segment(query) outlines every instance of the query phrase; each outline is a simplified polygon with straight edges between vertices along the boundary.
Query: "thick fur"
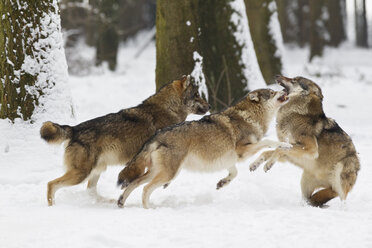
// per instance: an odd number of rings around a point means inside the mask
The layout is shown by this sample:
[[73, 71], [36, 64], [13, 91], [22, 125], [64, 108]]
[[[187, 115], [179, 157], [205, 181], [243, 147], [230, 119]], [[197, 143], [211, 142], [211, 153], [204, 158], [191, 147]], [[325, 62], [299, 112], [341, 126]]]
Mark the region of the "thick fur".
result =
[[162, 88], [159, 92], [152, 96], [136, 107], [126, 109], [87, 121], [73, 127], [49, 122], [44, 123], [40, 131], [41, 137], [50, 143], [59, 143], [66, 142], [64, 160], [67, 170], [63, 176], [48, 183], [47, 196], [48, 204], [53, 205], [55, 192], [61, 187], [79, 184], [89, 177], [88, 188], [91, 188], [96, 194], [96, 186], [101, 172], [105, 170], [107, 165], [120, 164], [125, 164], [132, 159], [147, 139], [155, 134], [156, 130], [184, 121], [189, 113], [204, 114], [208, 111], [209, 107], [208, 103], [200, 97], [197, 87], [191, 84], [189, 78], [184, 77], [183, 79], [174, 81]]
[[[220, 113], [207, 116], [198, 121], [187, 122], [169, 127], [161, 130], [146, 143], [143, 148], [126, 167], [119, 173], [118, 184], [127, 187], [119, 199], [118, 205], [123, 206], [128, 196], [138, 186], [148, 182], [143, 191], [143, 207], [148, 208], [149, 197], [153, 190], [163, 185], [166, 187], [182, 168], [202, 172], [208, 172], [226, 169], [230, 173], [216, 184], [218, 189], [228, 184], [237, 176], [236, 162], [245, 159], [264, 147], [276, 147], [283, 144], [275, 141], [261, 140], [268, 128], [269, 124], [276, 112], [286, 99], [284, 92], [277, 92], [267, 89], [260, 89], [252, 92], [237, 104]], [[145, 169], [147, 168], [146, 174], [141, 174]]]
[[[276, 161], [288, 161], [300, 167], [304, 170], [301, 182], [301, 187], [303, 196], [312, 206], [321, 206], [338, 195], [344, 201], [355, 183], [360, 166], [359, 160], [355, 148], [351, 139], [339, 126], [334, 120], [326, 117], [323, 111], [322, 103], [323, 97], [320, 87], [309, 79], [298, 77], [291, 79], [279, 75], [277, 82], [286, 88], [289, 93], [289, 102], [278, 110], [277, 121], [277, 135], [280, 141], [288, 141], [292, 145], [292, 149], [277, 149], [273, 151], [264, 152], [251, 166], [251, 170], [255, 170], [262, 162], [267, 161], [264, 168], [265, 171], [269, 170]], [[320, 188], [323, 190], [316, 192]]]

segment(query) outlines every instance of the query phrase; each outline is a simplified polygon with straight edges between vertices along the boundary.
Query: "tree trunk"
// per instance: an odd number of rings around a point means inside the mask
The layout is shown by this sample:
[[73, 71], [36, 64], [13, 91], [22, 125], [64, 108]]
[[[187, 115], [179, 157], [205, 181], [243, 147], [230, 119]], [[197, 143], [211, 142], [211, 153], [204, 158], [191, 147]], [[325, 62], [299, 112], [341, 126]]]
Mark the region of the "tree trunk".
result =
[[310, 42], [310, 20], [309, 1], [307, 0], [299, 0], [297, 9], [296, 14], [296, 18], [298, 25], [297, 24], [298, 31], [298, 35], [297, 42], [301, 48], [302, 47], [303, 47]]
[[275, 4], [275, 0], [245, 0], [247, 14], [249, 23], [250, 31], [254, 45], [255, 50], [257, 58], [263, 77], [267, 84], [271, 84], [275, 83], [275, 75], [281, 74], [282, 66], [281, 58], [278, 54], [278, 48], [275, 39], [273, 35], [274, 30], [271, 27], [272, 17], [276, 10]]
[[110, 70], [115, 70], [117, 62], [117, 56], [119, 41], [119, 37], [118, 33], [119, 27], [119, 0], [90, 0], [90, 4], [94, 11], [93, 14], [96, 20], [97, 26], [92, 28], [95, 30], [92, 32], [97, 32], [96, 41], [95, 40], [96, 50], [96, 65], [100, 65], [104, 62], [107, 62]]
[[227, 107], [239, 100], [248, 92], [247, 87], [248, 83], [248, 79], [244, 73], [244, 64], [241, 63], [243, 44], [239, 44], [234, 34], [237, 30], [236, 24], [232, 23], [231, 18], [235, 11], [230, 4], [234, 1], [228, 0], [222, 0], [218, 1], [212, 0], [200, 0], [199, 3], [200, 29], [201, 28], [200, 42], [203, 59], [203, 69], [208, 89], [210, 100], [213, 110], [218, 111]]
[[[243, 44], [239, 43], [234, 34], [237, 30], [236, 25], [230, 20], [235, 10], [231, 6], [232, 0], [215, 1], [213, 0], [196, 0], [186, 1], [158, 0], [157, 4], [156, 35], [157, 60], [156, 71], [156, 81], [157, 89], [174, 79], [186, 74], [191, 74], [196, 81], [206, 81], [209, 101], [212, 106], [212, 111], [218, 111], [230, 105], [247, 93], [247, 85], [248, 81], [245, 72], [245, 66], [241, 59]], [[202, 64], [202, 68], [197, 67]]]
[[346, 39], [345, 23], [346, 23], [345, 17], [346, 19], [345, 2], [342, 0], [327, 0], [326, 3], [329, 15], [329, 19], [327, 27], [328, 30], [330, 35], [330, 39], [328, 43], [328, 45], [335, 47], [338, 47], [342, 41]]
[[191, 74], [194, 68], [195, 63], [193, 57], [193, 53], [196, 52], [200, 53], [199, 43], [198, 18], [198, 0], [181, 1], [167, 0], [157, 0], [156, 15], [156, 88], [158, 90], [164, 85], [175, 79], [179, 78], [183, 75]]
[[368, 32], [366, 14], [366, 7], [365, 0], [355, 0], [355, 20], [356, 38], [356, 42], [357, 46], [362, 47], [368, 47]]
[[329, 34], [326, 26], [328, 19], [327, 19], [329, 15], [326, 12], [328, 11], [325, 5], [324, 0], [312, 0], [309, 5], [310, 9], [310, 54], [309, 61], [311, 61], [314, 57], [318, 56], [322, 56], [323, 52], [324, 46], [329, 39]]
[[53, 88], [57, 87], [59, 83], [67, 78], [67, 68], [62, 45], [62, 40], [57, 0], [30, 1], [24, 0], [0, 0], [0, 7], [0, 42], [0, 118], [8, 118], [11, 120], [18, 118], [25, 120], [29, 120], [35, 113], [37, 107], [45, 106], [46, 102], [45, 96], [52, 92]]
[[296, 22], [296, 15], [297, 7], [298, 3], [296, 1], [284, 0], [276, 0], [277, 7], [278, 11], [278, 16], [282, 33], [282, 35], [284, 43], [291, 43], [296, 42], [298, 35], [298, 26]]

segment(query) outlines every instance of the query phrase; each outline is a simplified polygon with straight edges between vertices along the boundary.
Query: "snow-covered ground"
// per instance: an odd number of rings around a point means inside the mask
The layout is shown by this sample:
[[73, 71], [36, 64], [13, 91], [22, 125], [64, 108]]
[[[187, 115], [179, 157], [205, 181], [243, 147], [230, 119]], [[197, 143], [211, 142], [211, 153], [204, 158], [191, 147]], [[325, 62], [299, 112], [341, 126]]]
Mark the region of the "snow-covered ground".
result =
[[[136, 190], [128, 199], [126, 207], [122, 210], [113, 204], [98, 202], [85, 191], [85, 184], [59, 190], [56, 195], [56, 206], [47, 207], [46, 194], [47, 182], [63, 174], [62, 157], [63, 147], [49, 146], [39, 138], [40, 122], [29, 126], [18, 121], [14, 126], [1, 119], [0, 126], [0, 247], [201, 247], [372, 247], [372, 113], [371, 109], [372, 87], [372, 50], [359, 50], [345, 44], [341, 50], [327, 49], [324, 58], [308, 64], [306, 50], [286, 48], [287, 76], [303, 75], [313, 79], [321, 85], [325, 97], [324, 106], [327, 116], [336, 119], [342, 128], [352, 136], [360, 156], [362, 167], [356, 184], [345, 203], [336, 198], [329, 203], [329, 208], [321, 209], [308, 206], [301, 201], [300, 184], [301, 169], [289, 164], [277, 163], [269, 173], [264, 173], [261, 168], [251, 174], [248, 168], [250, 160], [238, 165], [239, 175], [229, 186], [217, 192], [216, 183], [228, 173], [198, 174], [182, 171], [167, 189], [159, 189], [152, 194], [151, 202], [155, 208], [145, 211], [141, 204], [142, 189]], [[64, 121], [68, 124], [75, 124], [97, 116], [135, 105], [154, 92], [155, 48], [153, 43], [137, 60], [131, 61], [137, 49], [134, 44], [121, 49], [118, 72], [81, 77], [70, 77], [69, 83], [75, 108], [76, 119]], [[98, 191], [103, 196], [116, 199], [121, 192], [116, 186], [117, 175], [121, 167], [109, 167], [98, 182]], [[272, 127], [268, 136], [275, 139], [275, 132]]]

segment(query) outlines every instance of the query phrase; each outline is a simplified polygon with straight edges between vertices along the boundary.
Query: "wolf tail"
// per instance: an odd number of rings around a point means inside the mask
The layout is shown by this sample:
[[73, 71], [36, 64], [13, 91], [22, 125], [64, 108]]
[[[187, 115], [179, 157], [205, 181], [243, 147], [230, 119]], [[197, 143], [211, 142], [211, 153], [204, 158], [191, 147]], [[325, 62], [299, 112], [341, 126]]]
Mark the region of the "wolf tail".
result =
[[150, 167], [152, 162], [151, 159], [151, 153], [157, 149], [158, 147], [158, 142], [154, 141], [156, 142], [150, 142], [146, 143], [143, 147], [138, 153], [128, 164], [119, 174], [117, 184], [119, 187], [120, 185], [122, 189], [126, 187], [132, 182], [139, 177], [144, 174], [146, 168]]
[[71, 139], [72, 135], [72, 127], [67, 125], [60, 125], [49, 121], [44, 123], [43, 124], [40, 130], [40, 132], [41, 138], [48, 142], [49, 143], [59, 144], [63, 142], [68, 139]]

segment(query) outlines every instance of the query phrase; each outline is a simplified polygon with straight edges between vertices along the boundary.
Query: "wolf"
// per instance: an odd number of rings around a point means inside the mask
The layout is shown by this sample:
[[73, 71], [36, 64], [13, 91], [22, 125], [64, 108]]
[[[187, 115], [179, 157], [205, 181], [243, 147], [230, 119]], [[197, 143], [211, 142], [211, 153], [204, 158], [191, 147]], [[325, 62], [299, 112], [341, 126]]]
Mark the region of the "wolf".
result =
[[[187, 122], [176, 125], [160, 130], [150, 139], [145, 144], [142, 149], [133, 159], [126, 168], [121, 171], [118, 177], [118, 185], [122, 185], [125, 190], [118, 200], [118, 206], [122, 207], [130, 193], [141, 184], [148, 183], [144, 188], [142, 198], [143, 208], [149, 208], [149, 196], [154, 190], [162, 185], [167, 186], [175, 177], [182, 168], [203, 172], [209, 172], [227, 169], [229, 174], [217, 183], [217, 190], [229, 184], [237, 175], [236, 162], [244, 160], [261, 149], [267, 147], [278, 147], [284, 143], [262, 139], [268, 129], [269, 124], [279, 107], [287, 101], [286, 92], [278, 92], [268, 89], [260, 89], [251, 92], [238, 103], [219, 113], [206, 116], [197, 121]], [[141, 174], [147, 168], [146, 172]]]
[[65, 142], [65, 149], [64, 160], [67, 170], [64, 175], [48, 183], [47, 192], [47, 198], [49, 206], [53, 205], [55, 193], [59, 188], [78, 184], [88, 179], [88, 188], [97, 196], [96, 186], [101, 172], [105, 170], [108, 165], [119, 164], [125, 164], [133, 158], [146, 140], [155, 134], [156, 130], [184, 121], [188, 114], [192, 113], [200, 115], [204, 115], [209, 109], [209, 105], [200, 95], [198, 91], [198, 87], [190, 82], [190, 77], [184, 77], [180, 80], [176, 80], [166, 85], [155, 94], [151, 96], [136, 107], [121, 110], [117, 113], [113, 113], [81, 123], [75, 126], [61, 125], [48, 121], [43, 124], [40, 130], [41, 138], [45, 140], [49, 143], [59, 144]]
[[341, 200], [345, 200], [356, 181], [360, 165], [356, 150], [352, 141], [348, 134], [337, 124], [335, 120], [326, 117], [322, 107], [323, 96], [321, 88], [311, 80], [301, 77], [289, 78], [282, 76], [277, 76], [276, 81], [285, 88], [289, 95], [289, 101], [279, 109], [277, 116], [277, 121], [276, 130], [279, 141], [289, 141], [293, 148], [287, 149], [277, 148], [276, 150], [263, 152], [257, 160], [251, 164], [250, 169], [254, 170], [265, 161], [264, 171], [268, 171], [276, 161], [286, 162], [287, 161], [296, 165], [303, 169], [301, 184], [301, 189], [303, 197], [310, 205], [320, 207], [330, 200], [338, 196]]

